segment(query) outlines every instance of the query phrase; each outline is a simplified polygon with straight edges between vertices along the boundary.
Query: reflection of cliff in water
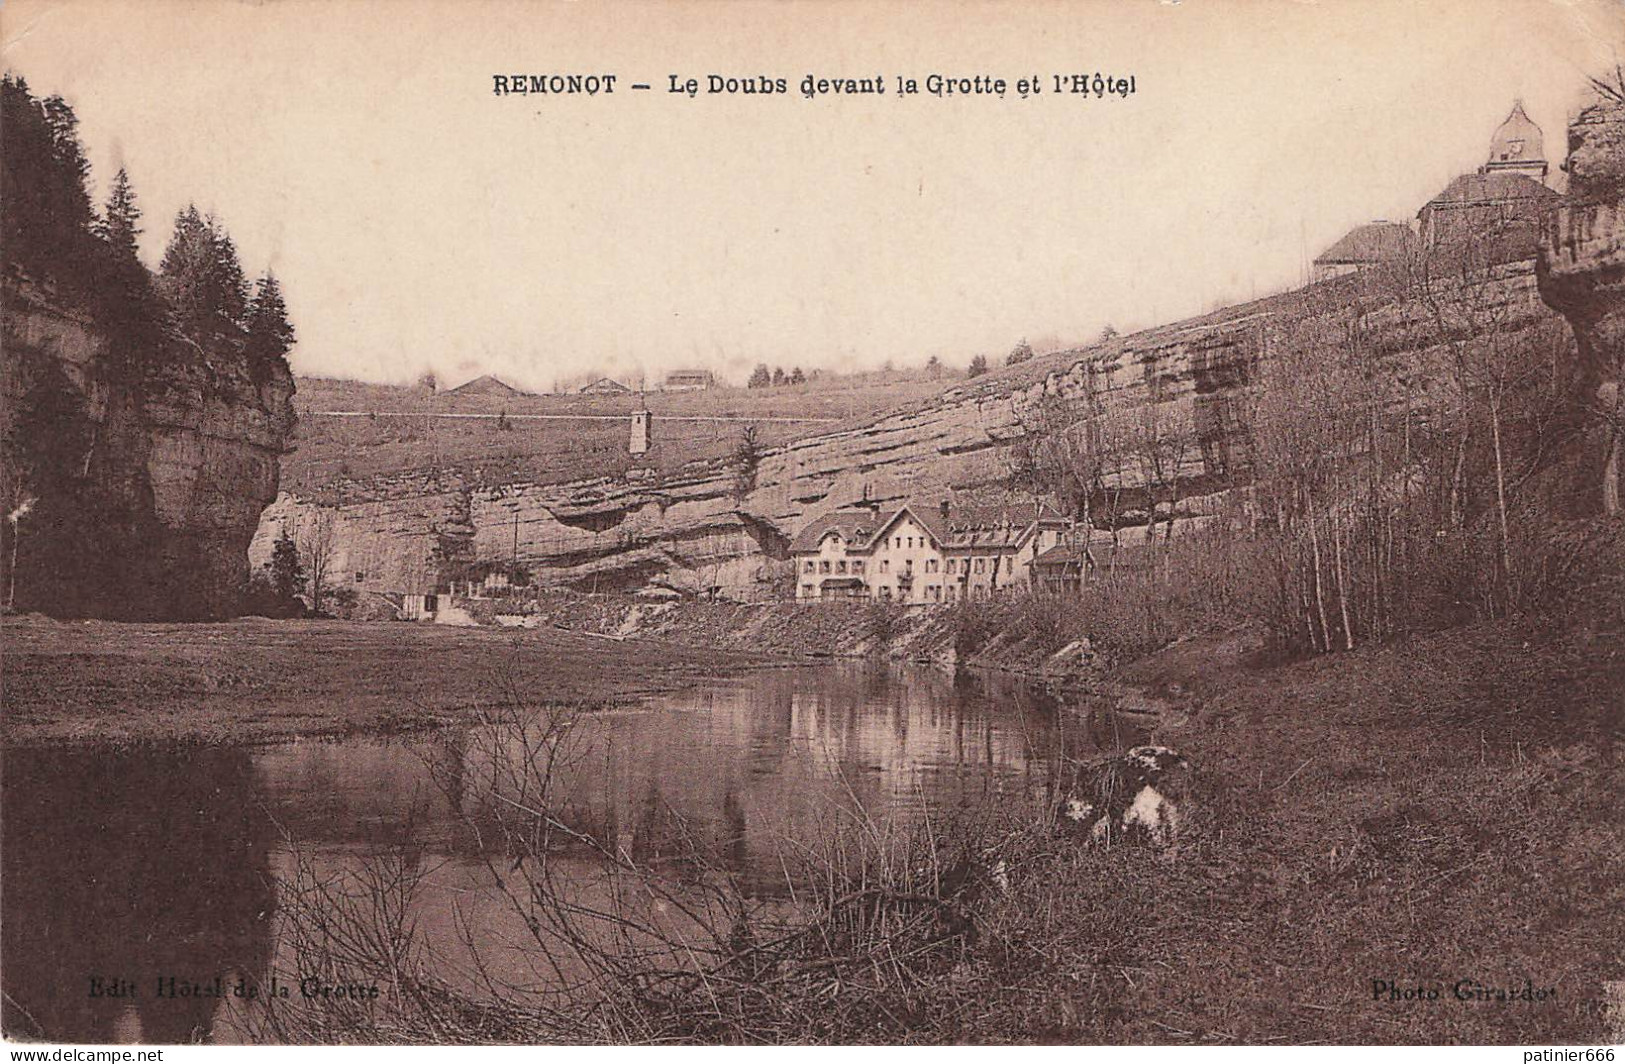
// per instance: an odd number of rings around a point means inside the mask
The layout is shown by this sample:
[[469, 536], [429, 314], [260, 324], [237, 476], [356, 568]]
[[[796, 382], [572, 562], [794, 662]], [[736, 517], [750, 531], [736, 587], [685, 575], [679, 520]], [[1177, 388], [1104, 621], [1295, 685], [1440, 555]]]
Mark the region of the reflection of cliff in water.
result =
[[[923, 813], [1040, 790], [1062, 755], [1082, 756], [1115, 740], [1110, 731], [1060, 712], [1055, 699], [1015, 677], [844, 663], [803, 669], [763, 670], [736, 680], [656, 697], [639, 710], [585, 713], [566, 729], [570, 738], [533, 766], [548, 776], [548, 813], [567, 828], [555, 841], [563, 847], [584, 836], [643, 863], [702, 852], [753, 880], [783, 878], [785, 840], [821, 831], [857, 805], [879, 820], [912, 821]], [[264, 799], [295, 838], [318, 845], [367, 846], [407, 824], [415, 840], [437, 852], [470, 856], [526, 826], [511, 800], [523, 789], [514, 772], [528, 762], [526, 742], [512, 727], [477, 727], [400, 740], [364, 739], [269, 748], [256, 755]], [[528, 742], [538, 742], [545, 727], [530, 727]]]
[[[79, 1042], [194, 1042], [208, 1037], [218, 1002], [213, 998], [157, 999], [154, 988], [160, 975], [195, 980], [258, 978], [269, 966], [274, 895], [268, 860], [274, 829], [258, 805], [250, 752], [218, 749], [116, 753], [75, 750], [4, 750], [0, 793], [4, 835], [0, 947], [4, 985], [4, 1029], [7, 1036]], [[134, 981], [134, 999], [89, 996], [91, 978]]]

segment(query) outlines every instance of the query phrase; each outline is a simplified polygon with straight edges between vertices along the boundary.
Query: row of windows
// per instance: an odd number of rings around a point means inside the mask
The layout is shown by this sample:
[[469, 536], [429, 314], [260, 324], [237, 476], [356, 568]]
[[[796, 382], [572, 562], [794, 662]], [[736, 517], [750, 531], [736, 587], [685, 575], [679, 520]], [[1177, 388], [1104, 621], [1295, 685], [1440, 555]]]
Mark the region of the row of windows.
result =
[[[832, 563], [828, 560], [817, 562], [808, 559], [804, 566], [804, 572], [808, 573], [819, 572], [827, 574], [832, 572]], [[848, 562], [844, 560], [839, 560], [834, 563], [833, 572], [840, 574], [849, 573]], [[863, 573], [865, 564], [862, 560], [855, 559], [850, 562], [850, 573]]]
[[[945, 586], [933, 584], [925, 587], [925, 597], [934, 602], [955, 602], [958, 598], [959, 588], [951, 583]], [[965, 598], [983, 601], [991, 596], [988, 587], [974, 586], [966, 589]], [[893, 591], [890, 585], [881, 585], [876, 590], [877, 599], [889, 601], [893, 598]], [[807, 582], [801, 585], [802, 598], [815, 598], [816, 586]], [[862, 597], [861, 591], [858, 597]]]
[[[855, 558], [849, 563], [845, 560], [838, 560], [833, 563], [829, 560], [815, 561], [810, 559], [804, 562], [804, 572], [809, 573], [864, 573], [864, 561]], [[970, 573], [973, 560], [975, 574], [983, 574], [987, 572], [986, 564], [990, 559], [983, 557], [972, 559], [946, 559], [945, 572], [952, 575], [957, 572]], [[930, 558], [925, 560], [925, 573], [930, 574], [939, 573], [939, 559]], [[1004, 573], [1013, 574], [1014, 556], [1004, 556]], [[883, 573], [890, 573], [889, 559], [881, 559], [878, 570]], [[913, 573], [913, 559], [906, 559], [904, 571]], [[992, 561], [996, 573], [999, 560], [995, 557]]]

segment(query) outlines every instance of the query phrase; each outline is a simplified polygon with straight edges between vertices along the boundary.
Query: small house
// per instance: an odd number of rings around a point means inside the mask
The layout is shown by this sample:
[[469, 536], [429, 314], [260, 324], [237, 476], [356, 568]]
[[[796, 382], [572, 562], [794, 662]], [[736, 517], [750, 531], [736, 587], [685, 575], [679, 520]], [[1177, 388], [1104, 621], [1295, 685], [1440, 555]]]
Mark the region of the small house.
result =
[[673, 370], [665, 376], [662, 389], [666, 391], [681, 391], [710, 389], [716, 385], [714, 375], [710, 370], [692, 369]]

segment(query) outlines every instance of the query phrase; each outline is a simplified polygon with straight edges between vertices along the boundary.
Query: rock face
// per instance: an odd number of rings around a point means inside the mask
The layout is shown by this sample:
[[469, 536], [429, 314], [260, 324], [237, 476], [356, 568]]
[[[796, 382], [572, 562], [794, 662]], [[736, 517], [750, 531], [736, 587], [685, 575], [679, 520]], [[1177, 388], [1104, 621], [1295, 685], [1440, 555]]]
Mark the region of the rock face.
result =
[[32, 501], [26, 515], [7, 525], [6, 588], [14, 590], [14, 607], [63, 616], [185, 619], [229, 616], [238, 608], [247, 572], [247, 550], [265, 506], [277, 496], [280, 456], [288, 450], [294, 424], [292, 376], [280, 365], [256, 381], [245, 364], [206, 356], [176, 339], [138, 383], [113, 369], [108, 344], [85, 317], [63, 306], [49, 290], [9, 279], [4, 286], [3, 342], [7, 352], [3, 381], [7, 497], [13, 507]]
[[1594, 403], [1596, 415], [1588, 438], [1589, 461], [1601, 486], [1600, 504], [1606, 513], [1618, 514], [1622, 506], [1622, 478], [1625, 474], [1625, 385], [1621, 385], [1625, 372], [1625, 103], [1607, 97], [1580, 113], [1569, 130], [1570, 202], [1557, 210], [1543, 231], [1538, 266], [1541, 296], [1570, 322], [1578, 346], [1581, 393]]
[[[1438, 367], [1448, 361], [1460, 328], [1442, 334], [1428, 308], [1404, 297], [1401, 282], [1361, 273], [1082, 349], [1042, 356], [948, 390], [930, 404], [885, 416], [864, 427], [812, 435], [765, 452], [751, 478], [725, 463], [662, 479], [594, 480], [563, 484], [475, 485], [432, 471], [332, 484], [322, 500], [284, 497], [268, 510], [250, 553], [257, 565], [267, 559], [279, 528], [309, 523], [318, 507], [336, 515], [334, 581], [380, 603], [391, 594], [432, 591], [449, 544], [492, 563], [518, 559], [541, 583], [590, 590], [624, 590], [656, 582], [753, 602], [791, 596], [787, 540], [808, 521], [867, 497], [883, 503], [917, 494], [1008, 486], [1023, 437], [1049, 399], [1117, 421], [1131, 434], [1151, 426], [1183, 442], [1166, 456], [1157, 502], [1165, 517], [1171, 502], [1183, 521], [1200, 522], [1244, 501], [1249, 459], [1248, 408], [1266, 361], [1316, 335], [1360, 336], [1363, 356], [1384, 364], [1398, 403], [1423, 406], [1448, 400]], [[1480, 319], [1516, 335], [1544, 329], [1556, 343], [1571, 343], [1560, 317], [1540, 301], [1531, 260], [1496, 266], [1472, 292]], [[1106, 476], [1106, 490], [1120, 493], [1124, 522], [1145, 524], [1145, 465], [1128, 457]]]

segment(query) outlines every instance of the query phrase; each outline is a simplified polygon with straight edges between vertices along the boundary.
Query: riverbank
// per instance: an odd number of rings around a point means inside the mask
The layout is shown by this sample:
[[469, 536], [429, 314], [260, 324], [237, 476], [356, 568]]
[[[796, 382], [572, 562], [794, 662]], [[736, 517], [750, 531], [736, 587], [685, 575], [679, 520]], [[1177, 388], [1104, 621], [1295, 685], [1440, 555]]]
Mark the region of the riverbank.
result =
[[[1625, 758], [1625, 635], [1505, 623], [1471, 627], [1293, 664], [1262, 667], [1227, 641], [1182, 643], [1122, 671], [1119, 681], [1168, 702], [1157, 736], [1189, 757], [1198, 779], [1188, 846], [1171, 865], [1131, 848], [1043, 858], [985, 918], [1009, 943], [988, 943], [988, 957], [1019, 942], [1042, 943], [1050, 960], [1013, 992], [988, 982], [974, 1014], [943, 1014], [948, 1038], [977, 1039], [1025, 1022], [1032, 1037], [1106, 1042], [1577, 1043], [1608, 1040], [1607, 983], [1625, 976]], [[1543, 1001], [1461, 999], [1455, 988], [1462, 981], [1495, 989], [1555, 988]], [[1438, 992], [1436, 999], [1394, 1001], [1372, 989], [1377, 979]], [[1037, 985], [1067, 988], [1045, 998]]]
[[366, 733], [384, 734], [433, 728], [469, 719], [476, 707], [520, 698], [581, 706], [622, 703], [742, 669], [792, 662], [785, 656], [643, 641], [624, 641], [553, 629], [519, 630], [333, 621], [274, 621], [251, 618], [217, 624], [139, 624], [13, 616], [0, 623], [6, 654], [0, 668], [5, 707], [0, 738], [7, 746], [48, 743], [249, 743]]
[[559, 593], [542, 596], [534, 606], [534, 624], [630, 639], [657, 639], [690, 646], [712, 646], [731, 650], [838, 658], [870, 658], [951, 668], [967, 666], [1014, 673], [1060, 688], [1098, 683], [1112, 663], [1108, 656], [1096, 654], [1087, 641], [1054, 640], [1053, 633], [1032, 631], [1019, 618], [1024, 597], [950, 606], [903, 606], [887, 603], [805, 603], [783, 602], [748, 604], [686, 600], [660, 602], [623, 595], [582, 595]]

